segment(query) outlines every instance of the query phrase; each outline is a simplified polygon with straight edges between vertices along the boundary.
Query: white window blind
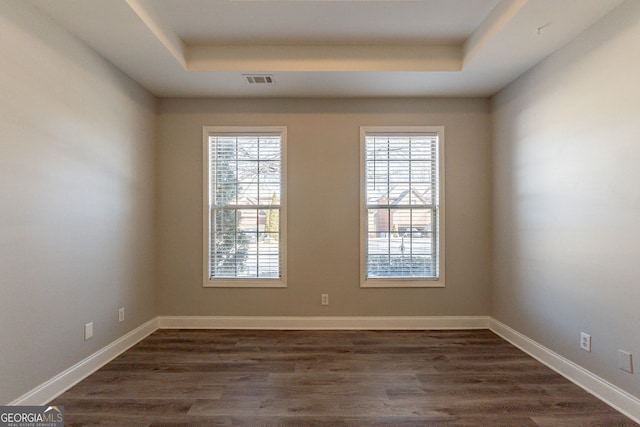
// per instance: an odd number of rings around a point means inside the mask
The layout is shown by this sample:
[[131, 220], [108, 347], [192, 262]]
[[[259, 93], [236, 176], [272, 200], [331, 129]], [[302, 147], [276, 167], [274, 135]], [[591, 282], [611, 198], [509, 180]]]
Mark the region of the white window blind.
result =
[[229, 134], [225, 133], [208, 135], [208, 170], [209, 216], [208, 251], [206, 259], [208, 280], [223, 279], [282, 279], [282, 226], [281, 222], [282, 198], [282, 135], [278, 133], [243, 133]]
[[405, 133], [391, 132], [364, 132], [364, 154], [366, 229], [365, 244], [366, 250], [365, 269], [366, 279], [413, 279], [438, 280], [440, 275], [440, 140], [438, 132]]

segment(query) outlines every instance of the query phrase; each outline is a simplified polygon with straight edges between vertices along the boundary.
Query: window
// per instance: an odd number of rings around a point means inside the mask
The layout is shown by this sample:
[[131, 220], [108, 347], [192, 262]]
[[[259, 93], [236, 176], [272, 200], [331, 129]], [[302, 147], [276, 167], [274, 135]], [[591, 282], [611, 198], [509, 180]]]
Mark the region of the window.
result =
[[361, 282], [363, 287], [444, 287], [443, 267], [444, 263], [443, 214], [443, 159], [444, 127], [411, 127], [407, 128], [375, 127], [361, 127]]
[[219, 287], [286, 287], [286, 207], [284, 182], [286, 159], [286, 128], [280, 127], [256, 128], [204, 127], [205, 182], [204, 189], [204, 268], [205, 272], [204, 286]]

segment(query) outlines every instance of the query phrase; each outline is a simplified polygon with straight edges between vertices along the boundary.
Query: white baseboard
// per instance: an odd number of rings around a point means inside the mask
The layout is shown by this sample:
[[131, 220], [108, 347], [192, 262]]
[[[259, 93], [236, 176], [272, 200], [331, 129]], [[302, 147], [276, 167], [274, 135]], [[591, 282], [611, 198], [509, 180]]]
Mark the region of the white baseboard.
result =
[[489, 329], [523, 351], [609, 405], [636, 422], [640, 424], [640, 400], [614, 385], [560, 355], [545, 347], [506, 325], [490, 317], [489, 322]]
[[44, 405], [87, 377], [134, 345], [158, 329], [157, 324], [157, 318], [154, 318], [91, 355], [15, 400], [8, 404], [13, 406], [20, 405]]
[[361, 317], [355, 316], [333, 317], [296, 317], [288, 316], [282, 317], [260, 316], [161, 316], [157, 326], [162, 329], [262, 329], [295, 330], [394, 330], [473, 329], [488, 329], [488, 316], [439, 316], [420, 317], [416, 316], [396, 317]]

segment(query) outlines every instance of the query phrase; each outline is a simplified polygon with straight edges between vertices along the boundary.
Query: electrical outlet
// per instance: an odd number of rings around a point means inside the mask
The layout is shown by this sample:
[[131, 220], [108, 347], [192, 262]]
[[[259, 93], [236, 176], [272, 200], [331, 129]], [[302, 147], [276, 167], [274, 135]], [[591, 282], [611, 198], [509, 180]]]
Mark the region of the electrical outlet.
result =
[[591, 352], [591, 335], [581, 332], [580, 339], [580, 348], [585, 351], [590, 352]]
[[123, 307], [118, 310], [118, 320], [119, 322], [123, 322], [125, 319], [125, 308]]
[[321, 294], [321, 304], [324, 305], [329, 305], [329, 295], [327, 294]]
[[619, 350], [619, 367], [620, 369], [629, 373], [633, 373], [632, 354], [628, 352], [621, 350]]
[[93, 322], [91, 322], [84, 325], [84, 340], [88, 340], [92, 338], [93, 336]]

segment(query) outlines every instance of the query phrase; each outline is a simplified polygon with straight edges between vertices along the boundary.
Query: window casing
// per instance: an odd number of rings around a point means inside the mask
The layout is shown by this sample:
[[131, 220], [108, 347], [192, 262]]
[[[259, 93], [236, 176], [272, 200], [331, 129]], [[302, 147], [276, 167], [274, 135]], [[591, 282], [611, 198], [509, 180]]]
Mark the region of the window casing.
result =
[[444, 127], [361, 127], [361, 287], [444, 287], [444, 161]]
[[286, 127], [203, 127], [204, 177], [204, 260], [204, 287], [286, 287]]

